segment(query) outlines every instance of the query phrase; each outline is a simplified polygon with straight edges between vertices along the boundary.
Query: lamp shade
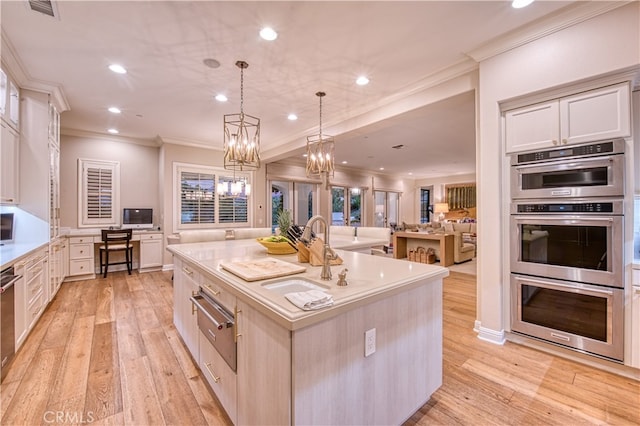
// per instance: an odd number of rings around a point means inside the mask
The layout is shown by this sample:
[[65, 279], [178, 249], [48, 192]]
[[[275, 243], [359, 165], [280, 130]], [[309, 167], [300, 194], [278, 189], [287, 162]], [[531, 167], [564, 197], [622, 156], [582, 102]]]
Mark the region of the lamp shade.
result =
[[449, 212], [448, 203], [436, 203], [434, 207], [434, 213], [447, 213]]

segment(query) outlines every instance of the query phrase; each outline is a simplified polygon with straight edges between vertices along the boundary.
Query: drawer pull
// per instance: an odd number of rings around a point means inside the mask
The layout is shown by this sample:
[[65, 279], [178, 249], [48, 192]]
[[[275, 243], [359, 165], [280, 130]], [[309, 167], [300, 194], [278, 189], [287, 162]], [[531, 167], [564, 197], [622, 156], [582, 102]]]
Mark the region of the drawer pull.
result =
[[220, 295], [220, 291], [216, 291], [211, 285], [207, 284], [205, 284], [205, 288], [206, 287], [211, 291], [214, 296], [218, 296]]
[[193, 271], [189, 270], [187, 267], [183, 267], [182, 269], [184, 273], [190, 276], [192, 276], [193, 275]]
[[211, 375], [215, 383], [219, 383], [220, 379], [220, 376], [216, 376], [214, 372], [211, 369], [211, 363], [205, 363], [205, 366], [208, 371]]

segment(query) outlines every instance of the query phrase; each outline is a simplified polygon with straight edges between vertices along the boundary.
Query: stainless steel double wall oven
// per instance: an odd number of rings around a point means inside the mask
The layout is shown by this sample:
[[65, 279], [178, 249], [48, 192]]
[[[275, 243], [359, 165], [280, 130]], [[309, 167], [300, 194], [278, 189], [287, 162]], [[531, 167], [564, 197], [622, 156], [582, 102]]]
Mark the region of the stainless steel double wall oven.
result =
[[618, 139], [531, 153], [519, 154], [512, 156], [511, 179], [511, 193], [512, 197], [510, 226], [511, 242], [511, 331], [617, 361], [623, 362], [624, 256], [624, 181], [625, 177], [624, 140]]

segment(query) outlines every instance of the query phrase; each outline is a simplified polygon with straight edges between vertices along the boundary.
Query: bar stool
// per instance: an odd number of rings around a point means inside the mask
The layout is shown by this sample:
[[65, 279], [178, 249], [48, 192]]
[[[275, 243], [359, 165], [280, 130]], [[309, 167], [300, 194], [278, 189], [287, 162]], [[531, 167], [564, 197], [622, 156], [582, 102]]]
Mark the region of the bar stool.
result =
[[[103, 244], [99, 247], [100, 253], [100, 270], [101, 274], [104, 266], [104, 272], [103, 277], [106, 278], [109, 265], [115, 265], [126, 264], [129, 275], [130, 275], [132, 270], [133, 248], [131, 243], [132, 233], [132, 229], [128, 229], [124, 230], [101, 230]], [[109, 262], [109, 256], [111, 252], [120, 252], [125, 251], [125, 261]]]

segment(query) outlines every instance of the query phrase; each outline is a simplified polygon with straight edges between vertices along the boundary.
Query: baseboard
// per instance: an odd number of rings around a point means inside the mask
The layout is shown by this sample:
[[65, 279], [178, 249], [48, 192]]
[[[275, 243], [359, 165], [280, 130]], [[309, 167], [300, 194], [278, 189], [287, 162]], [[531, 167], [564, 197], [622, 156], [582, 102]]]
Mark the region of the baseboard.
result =
[[497, 331], [488, 328], [482, 327], [480, 321], [476, 320], [474, 324], [474, 329], [478, 334], [478, 338], [484, 341], [495, 344], [500, 345], [504, 345], [506, 339], [504, 330]]
[[168, 271], [173, 271], [174, 269], [174, 267], [173, 262], [172, 264], [164, 265], [162, 266], [162, 270], [163, 272]]

